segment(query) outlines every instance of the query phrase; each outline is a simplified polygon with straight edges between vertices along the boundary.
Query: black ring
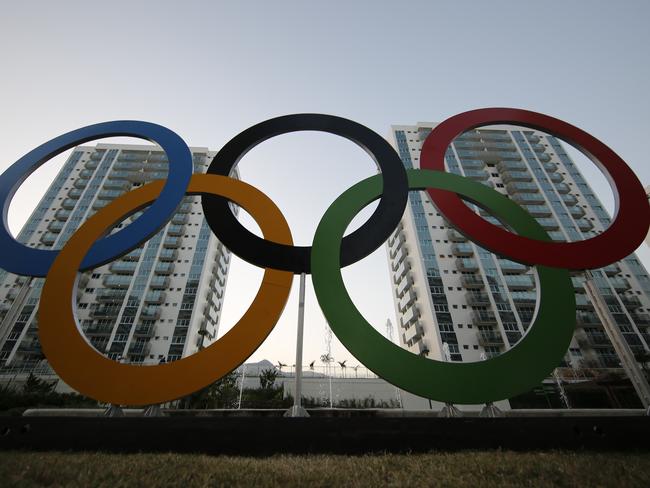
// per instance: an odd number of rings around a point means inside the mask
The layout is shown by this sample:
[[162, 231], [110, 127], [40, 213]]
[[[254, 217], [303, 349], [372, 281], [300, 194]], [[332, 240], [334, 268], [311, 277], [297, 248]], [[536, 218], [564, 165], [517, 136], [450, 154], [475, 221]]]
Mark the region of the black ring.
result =
[[[248, 128], [229, 141], [212, 160], [206, 173], [228, 176], [243, 156], [256, 145], [274, 136], [297, 131], [321, 131], [345, 137], [363, 148], [377, 164], [383, 176], [383, 192], [377, 208], [368, 220], [354, 232], [344, 238], [341, 247], [341, 267], [347, 266], [369, 255], [387, 239], [399, 223], [405, 209], [408, 197], [408, 183], [406, 171], [399, 156], [390, 144], [376, 132], [351, 120], [325, 114], [293, 114], [270, 119]], [[221, 197], [202, 195], [202, 205], [205, 217], [214, 234], [229, 249], [239, 257], [254, 265], [298, 273], [310, 273], [310, 261], [311, 247], [289, 246], [271, 242], [257, 236], [242, 226], [232, 212], [227, 200]]]

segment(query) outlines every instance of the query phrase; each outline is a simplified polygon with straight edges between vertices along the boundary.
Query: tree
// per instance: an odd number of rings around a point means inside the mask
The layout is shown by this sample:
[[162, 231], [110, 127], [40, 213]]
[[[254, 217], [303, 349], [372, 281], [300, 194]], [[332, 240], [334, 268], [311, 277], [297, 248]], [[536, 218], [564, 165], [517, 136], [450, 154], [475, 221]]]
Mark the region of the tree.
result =
[[234, 408], [238, 397], [238, 389], [236, 385], [237, 377], [236, 372], [231, 372], [210, 385], [186, 397], [183, 402], [184, 408], [202, 409], [217, 408]]
[[43, 394], [50, 393], [53, 389], [56, 382], [49, 383], [39, 378], [32, 373], [30, 373], [23, 387], [23, 393], [28, 394]]
[[275, 382], [278, 375], [278, 370], [269, 368], [261, 371], [259, 377], [261, 389], [270, 389], [274, 387]]

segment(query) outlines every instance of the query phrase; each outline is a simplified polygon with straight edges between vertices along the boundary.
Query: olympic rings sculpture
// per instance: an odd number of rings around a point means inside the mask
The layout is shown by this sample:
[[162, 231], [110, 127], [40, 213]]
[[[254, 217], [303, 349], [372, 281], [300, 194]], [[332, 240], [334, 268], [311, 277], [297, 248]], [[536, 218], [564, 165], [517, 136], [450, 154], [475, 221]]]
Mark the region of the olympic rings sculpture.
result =
[[[575, 299], [569, 271], [603, 267], [631, 254], [644, 239], [650, 225], [650, 210], [644, 189], [628, 165], [602, 142], [576, 127], [549, 116], [520, 109], [491, 108], [470, 111], [449, 118], [434, 129], [423, 143], [420, 170], [406, 170], [394, 149], [379, 135], [356, 122], [326, 114], [296, 114], [270, 119], [241, 132], [218, 152], [205, 174], [192, 174], [191, 151], [179, 136], [165, 127], [141, 121], [115, 121], [92, 125], [62, 135], [34, 149], [0, 175], [0, 195], [4, 216], [0, 226], [0, 267], [16, 274], [46, 278], [38, 311], [39, 336], [45, 356], [62, 380], [79, 392], [103, 402], [142, 406], [174, 400], [203, 388], [238, 367], [264, 342], [286, 305], [294, 273], [311, 273], [318, 302], [335, 335], [356, 358], [389, 382], [412, 393], [438, 401], [472, 404], [494, 401], [520, 394], [536, 386], [560, 363], [569, 346], [575, 326]], [[538, 303], [535, 317], [524, 338], [502, 355], [477, 363], [455, 363], [436, 361], [412, 354], [384, 338], [361, 315], [346, 292], [339, 269], [372, 253], [391, 235], [405, 211], [409, 191], [426, 189], [443, 216], [459, 231], [499, 256], [537, 267]], [[121, 364], [106, 357], [92, 347], [78, 329], [73, 293], [78, 272], [100, 266], [133, 250], [158, 231], [173, 216], [185, 194], [201, 194], [205, 217], [214, 234], [236, 255], [266, 270], [260, 289], [248, 310], [231, 330], [208, 347], [178, 361], [152, 366]], [[445, 172], [444, 154], [455, 137], [472, 128], [501, 122], [545, 131], [579, 148], [608, 176], [617, 197], [615, 219], [605, 233], [581, 242], [555, 243], [527, 211], [495, 190], [474, 181]], [[83, 223], [60, 251], [33, 249], [15, 241], [7, 229], [7, 212], [13, 195], [29, 175], [53, 156], [84, 142], [119, 134], [147, 139], [160, 145], [169, 157], [168, 180], [156, 181], [118, 197]], [[346, 137], [366, 150], [382, 172], [357, 184], [338, 197], [320, 221], [311, 247], [295, 247], [286, 220], [273, 202], [256, 188], [227, 176], [249, 149], [272, 136], [300, 130], [323, 131]], [[229, 208], [228, 201], [240, 205], [258, 221], [264, 237], [260, 239], [240, 225]], [[381, 199], [374, 213], [358, 230], [343, 238], [347, 225], [360, 210], [375, 199]], [[488, 223], [463, 203], [462, 197], [483, 208], [513, 229], [515, 234]], [[115, 224], [146, 207], [143, 213], [132, 223], [115, 234], [105, 235]]]

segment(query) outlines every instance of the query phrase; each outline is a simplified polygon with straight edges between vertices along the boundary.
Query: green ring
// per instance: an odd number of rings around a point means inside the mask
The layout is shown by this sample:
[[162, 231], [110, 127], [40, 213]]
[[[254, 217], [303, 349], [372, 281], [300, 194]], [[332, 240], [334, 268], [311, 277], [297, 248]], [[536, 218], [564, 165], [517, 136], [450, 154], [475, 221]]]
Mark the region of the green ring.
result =
[[[379, 175], [362, 181], [345, 192], [330, 206], [320, 222], [315, 235], [312, 250], [312, 281], [319, 304], [334, 333], [351, 354], [381, 377], [394, 385], [417, 395], [439, 401], [463, 404], [477, 404], [505, 399], [525, 392], [540, 384], [562, 360], [567, 350], [574, 332], [576, 311], [574, 291], [568, 270], [536, 266], [538, 281], [538, 304], [534, 321], [517, 345], [499, 356], [485, 361], [466, 363], [440, 362], [415, 355], [390, 342], [367, 322], [352, 302], [345, 288], [340, 269], [340, 246], [345, 230], [353, 218], [361, 209], [381, 195], [382, 181]], [[489, 211], [519, 234], [533, 239], [550, 240], [548, 234], [523, 208], [489, 187], [454, 174], [427, 170], [408, 170], [410, 190], [433, 188], [454, 191]]]

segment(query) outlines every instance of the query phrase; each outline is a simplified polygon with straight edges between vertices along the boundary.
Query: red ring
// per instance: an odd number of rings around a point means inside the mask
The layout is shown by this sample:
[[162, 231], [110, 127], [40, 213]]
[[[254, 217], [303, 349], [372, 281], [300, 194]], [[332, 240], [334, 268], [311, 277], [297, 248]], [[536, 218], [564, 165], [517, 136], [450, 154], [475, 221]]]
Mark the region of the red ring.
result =
[[580, 241], [563, 243], [540, 241], [523, 237], [502, 229], [488, 222], [472, 211], [457, 194], [449, 191], [429, 189], [429, 195], [443, 216], [462, 233], [490, 251], [516, 261], [531, 265], [543, 265], [577, 270], [599, 268], [620, 260], [634, 252], [647, 235], [650, 224], [650, 208], [644, 189], [635, 174], [617, 154], [600, 141], [584, 131], [561, 120], [539, 113], [514, 108], [487, 108], [465, 112], [451, 117], [435, 127], [422, 146], [420, 168], [445, 171], [445, 153], [452, 141], [463, 132], [482, 126], [496, 124], [513, 124], [546, 132], [562, 139], [577, 148], [593, 161], [610, 181], [616, 204], [615, 218], [604, 232], [592, 238]]

